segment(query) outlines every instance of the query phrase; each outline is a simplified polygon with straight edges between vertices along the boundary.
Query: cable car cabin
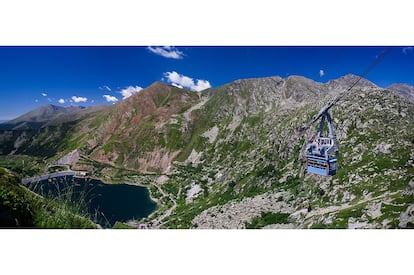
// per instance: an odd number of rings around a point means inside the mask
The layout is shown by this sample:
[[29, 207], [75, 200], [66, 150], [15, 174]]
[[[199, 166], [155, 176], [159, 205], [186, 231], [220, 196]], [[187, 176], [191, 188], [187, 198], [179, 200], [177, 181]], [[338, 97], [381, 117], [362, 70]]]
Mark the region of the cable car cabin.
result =
[[[320, 123], [319, 129], [316, 137], [312, 143], [307, 144], [305, 153], [306, 159], [307, 171], [313, 173], [326, 176], [331, 175], [335, 175], [337, 171], [338, 165], [337, 166], [338, 149], [335, 138], [331, 115], [327, 111], [322, 117]], [[329, 137], [324, 137], [320, 135], [322, 135], [325, 117], [328, 123]]]
[[[337, 163], [338, 159], [338, 149], [335, 138], [334, 129], [331, 116], [329, 110], [344, 96], [366, 75], [393, 49], [390, 47], [380, 54], [373, 62], [368, 69], [363, 72], [361, 76], [354, 81], [345, 92], [339, 94], [320, 109], [319, 113], [313, 117], [307, 127], [300, 129], [300, 131], [306, 130], [317, 121], [321, 119], [318, 131], [317, 136], [311, 143], [307, 144], [305, 153], [306, 157], [307, 172], [315, 173], [326, 176], [336, 174], [338, 167]], [[322, 135], [325, 119], [327, 120], [329, 133], [328, 137], [323, 137]]]
[[337, 150], [335, 150], [335, 140], [328, 138], [316, 138], [315, 141], [307, 145], [306, 150], [306, 157], [307, 171], [309, 172], [326, 176], [331, 175], [335, 175], [337, 171]]

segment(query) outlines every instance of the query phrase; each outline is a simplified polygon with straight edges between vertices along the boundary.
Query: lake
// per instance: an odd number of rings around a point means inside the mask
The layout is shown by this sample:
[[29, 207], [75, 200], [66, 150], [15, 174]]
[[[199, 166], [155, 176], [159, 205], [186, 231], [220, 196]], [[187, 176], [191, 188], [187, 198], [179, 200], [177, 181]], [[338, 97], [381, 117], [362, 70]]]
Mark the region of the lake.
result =
[[156, 209], [156, 203], [150, 198], [148, 189], [144, 187], [125, 184], [105, 184], [99, 180], [93, 179], [78, 178], [71, 176], [55, 177], [49, 181], [45, 180], [34, 183], [28, 185], [29, 189], [48, 198], [52, 198], [57, 200], [61, 199], [64, 201], [70, 200], [80, 207], [81, 211], [87, 211], [95, 222], [106, 228], [112, 227], [116, 221], [124, 222], [133, 219], [138, 219], [146, 217]]

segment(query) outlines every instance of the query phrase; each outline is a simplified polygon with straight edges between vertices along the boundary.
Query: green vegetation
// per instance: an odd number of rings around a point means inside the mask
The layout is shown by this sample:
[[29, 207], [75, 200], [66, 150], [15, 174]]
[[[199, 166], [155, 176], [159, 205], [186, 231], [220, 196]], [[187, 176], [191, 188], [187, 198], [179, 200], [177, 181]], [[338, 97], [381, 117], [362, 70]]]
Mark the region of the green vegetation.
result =
[[66, 123], [63, 123], [57, 126], [50, 126], [42, 128], [35, 130], [29, 130], [24, 133], [20, 133], [24, 136], [26, 134], [32, 137], [28, 139], [24, 139], [28, 142], [27, 146], [23, 146], [18, 149], [16, 153], [48, 158], [53, 156], [57, 154], [61, 149], [62, 143], [65, 139], [71, 132], [76, 124], [76, 122], [70, 122]]
[[86, 217], [87, 214], [83, 214], [79, 206], [77, 206], [67, 201], [61, 201], [46, 200], [42, 207], [38, 209], [35, 213], [34, 218], [34, 223], [35, 227], [45, 228], [68, 229], [89, 229], [96, 228], [96, 226], [91, 220]]
[[315, 224], [311, 224], [313, 225], [309, 228], [312, 229], [326, 229], [327, 227], [327, 226], [321, 223], [317, 223]]
[[66, 151], [64, 152], [69, 152], [79, 147], [80, 143], [80, 142], [86, 135], [87, 134], [82, 134], [75, 137], [71, 138], [69, 137], [72, 135], [69, 135], [63, 140], [61, 145], [59, 146], [59, 150]]
[[193, 149], [200, 150], [201, 148], [205, 149], [205, 144], [206, 138], [200, 136], [208, 129], [211, 124], [211, 120], [210, 119], [211, 113], [205, 110], [196, 110], [192, 113], [196, 116], [196, 121], [190, 126], [188, 136], [183, 138], [186, 142], [177, 158], [178, 161], [183, 161], [187, 159]]
[[[194, 218], [196, 216], [206, 209], [214, 206], [223, 205], [233, 200], [240, 200], [244, 198], [257, 196], [267, 191], [267, 189], [255, 182], [255, 174], [251, 173], [244, 176], [237, 181], [232, 181], [224, 185], [224, 189], [218, 192], [210, 193], [207, 186], [207, 182], [199, 178], [202, 171], [202, 165], [195, 167], [189, 166], [181, 166], [181, 170], [182, 174], [179, 177], [177, 176], [172, 180], [161, 186], [168, 194], [178, 195], [178, 191], [180, 184], [186, 181], [187, 179], [194, 180], [201, 186], [204, 195], [202, 195], [196, 198], [193, 203], [187, 204], [184, 199], [185, 197], [185, 192], [181, 192], [181, 198], [178, 202], [177, 208], [174, 214], [168, 218], [167, 228], [190, 228], [193, 226], [191, 222]], [[274, 186], [278, 188], [282, 186]], [[239, 191], [235, 192], [237, 188]]]
[[183, 140], [181, 131], [176, 125], [172, 125], [168, 132], [167, 137], [167, 142], [166, 147], [171, 150], [173, 151], [175, 150], [179, 150], [184, 147], [184, 140]]
[[363, 215], [363, 211], [367, 204], [368, 203], [358, 204], [357, 206], [342, 210], [337, 213], [336, 212], [335, 218], [332, 223], [327, 227], [329, 228], [344, 229], [348, 228], [348, 222], [349, 218], [353, 217], [358, 219], [359, 218]]
[[17, 226], [30, 227], [34, 225], [33, 218], [32, 210], [35, 200], [34, 195], [27, 192], [18, 186], [18, 179], [12, 175], [8, 173], [2, 168], [0, 168], [0, 213], [9, 217], [8, 219], [4, 219], [0, 220], [0, 227], [12, 227]]
[[247, 117], [245, 120], [245, 121], [250, 128], [251, 126], [251, 128], [261, 124], [263, 121], [264, 117], [263, 113], [258, 114], [260, 115], [255, 115]]
[[135, 229], [135, 228], [124, 223], [122, 223], [117, 221], [112, 228], [115, 229]]
[[258, 177], [264, 178], [268, 177], [272, 177], [274, 176], [278, 178], [280, 175], [280, 171], [276, 169], [276, 167], [272, 164], [270, 164], [262, 168], [259, 168], [255, 169], [255, 175]]
[[89, 128], [91, 129], [96, 128], [102, 126], [103, 123], [107, 121], [109, 117], [106, 115], [97, 115], [92, 121], [91, 123], [90, 121]]
[[289, 218], [289, 214], [285, 213], [284, 213], [263, 212], [262, 212], [261, 216], [257, 217], [254, 218], [251, 222], [246, 224], [246, 228], [249, 229], [253, 229], [262, 228], [266, 226], [266, 225], [275, 224], [285, 224], [289, 223], [288, 216]]
[[31, 177], [38, 174], [43, 170], [44, 170], [46, 166], [46, 162], [42, 159], [37, 157], [25, 155], [0, 155], [0, 166], [8, 169], [18, 174], [22, 177]]
[[46, 199], [30, 191], [19, 184], [19, 179], [8, 173], [2, 168], [0, 168], [0, 212], [3, 212], [8, 218], [0, 221], [0, 227], [24, 227], [47, 228], [96, 228], [96, 226], [81, 210], [79, 205], [75, 205], [66, 199], [57, 199], [59, 200]]

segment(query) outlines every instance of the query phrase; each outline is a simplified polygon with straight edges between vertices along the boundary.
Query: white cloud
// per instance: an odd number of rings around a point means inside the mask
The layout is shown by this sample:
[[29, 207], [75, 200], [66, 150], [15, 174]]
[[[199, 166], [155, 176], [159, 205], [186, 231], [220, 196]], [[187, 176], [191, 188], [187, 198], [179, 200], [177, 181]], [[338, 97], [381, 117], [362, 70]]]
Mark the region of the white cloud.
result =
[[411, 47], [404, 47], [402, 50], [402, 51], [406, 56], [409, 52], [413, 51], [413, 47], [409, 46]]
[[76, 103], [82, 102], [86, 102], [87, 100], [87, 98], [85, 97], [72, 96], [71, 99]]
[[183, 89], [183, 86], [180, 85], [175, 83], [172, 83], [170, 84], [181, 89]]
[[65, 100], [61, 98], [58, 100], [58, 103], [63, 104], [65, 103]]
[[35, 99], [36, 104], [38, 102], [40, 101], [37, 99]]
[[166, 58], [178, 59], [182, 59], [184, 55], [183, 52], [180, 51], [174, 47], [170, 46], [164, 46], [162, 47], [147, 47], [148, 50], [155, 54], [162, 56]]
[[48, 96], [47, 95], [47, 94], [43, 92], [40, 94], [44, 97]]
[[320, 77], [323, 77], [325, 73], [324, 70], [321, 69], [319, 72]]
[[206, 89], [211, 88], [211, 86], [209, 82], [210, 81], [205, 80], [201, 80], [197, 79], [197, 84], [194, 88], [195, 91], [202, 91]]
[[103, 96], [107, 102], [117, 102], [118, 100], [115, 96], [107, 95], [103, 95]]
[[98, 89], [101, 90], [106, 90], [110, 92], [111, 91], [113, 90], [107, 85], [103, 85], [105, 86], [99, 86]]
[[196, 79], [196, 83], [195, 83], [193, 78], [186, 76], [180, 74], [174, 71], [170, 72], [168, 72], [164, 73], [164, 75], [171, 84], [178, 87], [182, 87], [187, 88], [193, 91], [197, 91], [198, 92], [207, 89], [211, 87], [209, 81], [205, 80]]
[[142, 90], [144, 88], [137, 86], [128, 86], [120, 91], [120, 93], [123, 97], [123, 99], [125, 99]]

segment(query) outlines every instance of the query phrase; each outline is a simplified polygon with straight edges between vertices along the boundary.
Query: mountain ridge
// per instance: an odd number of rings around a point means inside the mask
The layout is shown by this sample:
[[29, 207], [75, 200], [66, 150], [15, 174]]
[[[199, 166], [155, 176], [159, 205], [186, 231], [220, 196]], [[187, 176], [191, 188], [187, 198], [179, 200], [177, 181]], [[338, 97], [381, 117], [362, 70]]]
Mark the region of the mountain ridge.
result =
[[76, 106], [72, 105], [67, 107], [58, 106], [51, 104], [45, 104], [14, 119], [8, 121], [0, 125], [0, 130], [22, 130], [37, 129], [49, 124], [58, 124], [64, 121], [68, 121], [77, 119], [77, 114], [79, 114], [83, 111], [102, 108], [100, 106], [86, 107], [80, 106]]
[[414, 102], [414, 86], [413, 86], [406, 84], [393, 84], [385, 88], [398, 94], [404, 98], [412, 102]]
[[335, 83], [321, 83], [302, 77], [295, 76], [284, 78], [276, 77], [243, 79], [197, 93], [159, 82], [120, 102], [68, 124], [46, 127], [37, 132], [17, 131], [0, 133], [2, 148], [3, 154], [32, 154], [53, 146], [49, 154], [50, 162], [74, 150], [80, 151], [80, 159], [72, 168], [86, 171], [107, 181], [138, 182], [150, 187], [151, 195], [159, 201], [159, 209], [139, 224], [145, 228], [244, 228], [254, 226], [281, 228], [404, 228], [414, 226], [412, 210], [414, 183], [414, 104], [397, 93], [362, 80], [331, 109], [340, 150], [338, 174], [329, 178], [306, 173], [303, 148], [316, 132], [316, 124], [300, 135], [295, 130], [309, 122], [324, 104], [355, 82], [356, 76], [345, 77]]

